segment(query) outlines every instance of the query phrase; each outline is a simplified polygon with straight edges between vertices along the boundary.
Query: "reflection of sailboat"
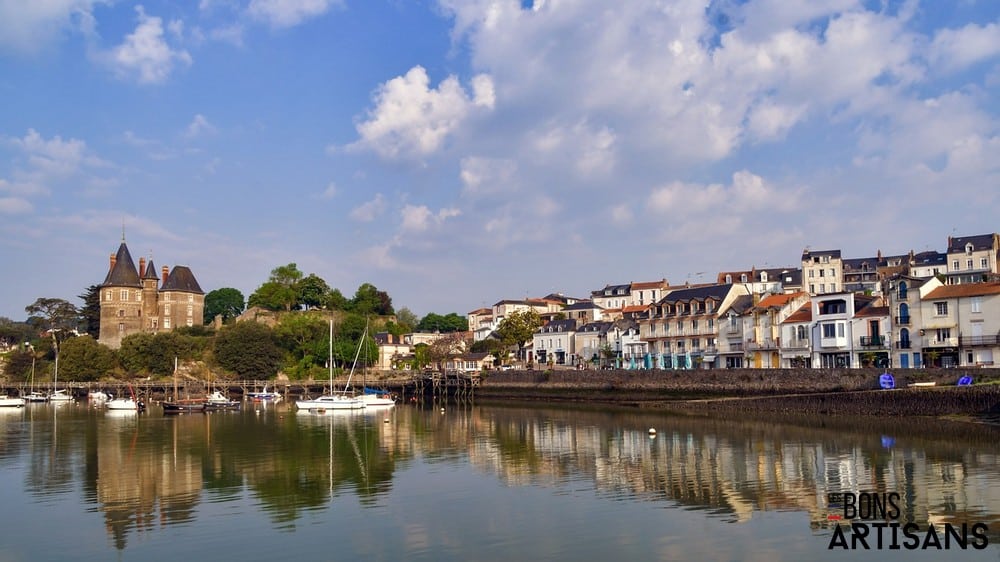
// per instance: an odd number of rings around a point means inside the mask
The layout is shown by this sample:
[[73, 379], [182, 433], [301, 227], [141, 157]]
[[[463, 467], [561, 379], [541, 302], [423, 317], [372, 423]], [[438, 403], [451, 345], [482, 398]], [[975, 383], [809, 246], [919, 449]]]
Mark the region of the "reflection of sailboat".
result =
[[174, 391], [173, 400], [163, 402], [164, 414], [174, 414], [185, 413], [204, 412], [205, 408], [205, 401], [201, 399], [194, 399], [188, 398], [182, 399], [178, 399], [177, 375], [178, 370], [177, 363], [177, 359], [175, 356], [174, 379]]
[[332, 410], [353, 410], [365, 408], [365, 404], [360, 398], [347, 394], [351, 379], [360, 349], [367, 331], [367, 326], [362, 338], [344, 391], [339, 393], [334, 391], [333, 382], [333, 323], [332, 318], [330, 322], [329, 347], [329, 373], [330, 393], [311, 400], [302, 400], [295, 402], [297, 410], [321, 411]]

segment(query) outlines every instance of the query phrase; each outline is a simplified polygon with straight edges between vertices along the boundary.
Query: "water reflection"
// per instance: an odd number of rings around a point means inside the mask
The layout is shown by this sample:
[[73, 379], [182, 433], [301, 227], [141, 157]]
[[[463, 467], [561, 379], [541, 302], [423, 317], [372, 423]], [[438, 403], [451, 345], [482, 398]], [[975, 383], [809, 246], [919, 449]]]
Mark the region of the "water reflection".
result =
[[[112, 547], [122, 552], [138, 537], [156, 535], [169, 528], [201, 527], [234, 530], [263, 513], [270, 529], [286, 534], [336, 519], [342, 528], [357, 530], [353, 518], [364, 512], [407, 513], [433, 501], [442, 514], [461, 495], [488, 494], [493, 505], [520, 501], [468, 485], [464, 466], [510, 490], [535, 490], [540, 494], [563, 497], [596, 521], [612, 506], [648, 503], [726, 524], [747, 524], [773, 513], [789, 513], [809, 534], [827, 537], [833, 523], [827, 493], [848, 491], [899, 492], [903, 520], [922, 524], [987, 522], [992, 543], [1000, 543], [1000, 473], [997, 469], [1000, 431], [991, 426], [923, 419], [903, 420], [791, 417], [782, 420], [726, 419], [635, 411], [608, 411], [494, 406], [435, 408], [402, 407], [374, 412], [297, 413], [287, 404], [247, 407], [240, 411], [164, 417], [155, 407], [146, 413], [109, 412], [72, 404], [66, 406], [36, 405], [14, 412], [0, 412], [0, 460], [5, 485], [21, 486], [33, 503], [46, 504], [78, 497], [85, 513], [100, 514]], [[433, 554], [431, 523], [403, 515], [380, 524], [385, 532], [407, 536], [396, 555]], [[452, 479], [454, 492], [428, 497], [417, 492], [444, 472]], [[518, 534], [500, 527], [490, 535], [497, 548], [510, 549]], [[230, 528], [211, 516], [227, 505]], [[450, 513], [449, 517], [461, 522], [463, 513]]]

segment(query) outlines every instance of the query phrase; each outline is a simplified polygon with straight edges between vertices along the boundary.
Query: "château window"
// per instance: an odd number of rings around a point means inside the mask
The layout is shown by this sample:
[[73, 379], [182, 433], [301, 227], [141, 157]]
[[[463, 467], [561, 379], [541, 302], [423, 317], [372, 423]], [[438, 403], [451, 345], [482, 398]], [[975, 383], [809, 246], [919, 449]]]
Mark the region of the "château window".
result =
[[164, 307], [164, 316], [170, 316], [171, 314], [171, 307], [168, 305]]
[[188, 318], [186, 321], [186, 325], [189, 327], [193, 326], [193, 322], [192, 318]]
[[107, 290], [105, 294], [105, 301], [109, 301], [113, 300], [113, 291], [111, 290]]
[[967, 259], [966, 262], [966, 269], [971, 270], [973, 267], [973, 260], [971, 259]]
[[125, 301], [127, 301], [129, 298], [127, 289], [122, 289], [120, 292], [120, 300]]
[[193, 303], [194, 301], [194, 296], [193, 294], [189, 294], [188, 297], [188, 301], [189, 303]]
[[164, 321], [164, 328], [166, 329], [170, 329], [171, 327], [171, 325], [170, 318], [165, 318]]
[[118, 326], [118, 331], [119, 333], [123, 333], [125, 330], [125, 324], [123, 323], [119, 323]]
[[188, 305], [187, 308], [187, 316], [191, 317], [192, 315], [193, 317], [193, 307], [192, 305]]
[[117, 312], [117, 316], [119, 317], [123, 317], [125, 316], [125, 312], [124, 309], [119, 309]]
[[953, 260], [953, 262], [952, 266], [953, 270], [958, 271], [959, 269], [959, 261], [957, 260]]
[[980, 259], [980, 268], [983, 269], [987, 269], [988, 267], [988, 259], [984, 257]]

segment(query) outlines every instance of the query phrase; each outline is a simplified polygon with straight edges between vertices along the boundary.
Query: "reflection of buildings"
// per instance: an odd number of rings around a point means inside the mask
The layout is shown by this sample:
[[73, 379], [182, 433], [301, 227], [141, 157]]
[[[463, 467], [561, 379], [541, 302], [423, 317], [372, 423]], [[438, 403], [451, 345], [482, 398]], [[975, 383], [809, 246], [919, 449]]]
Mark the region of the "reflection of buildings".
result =
[[787, 510], [808, 512], [813, 527], [828, 527], [827, 492], [899, 492], [904, 520], [924, 525], [930, 522], [989, 522], [995, 535], [1000, 529], [1000, 487], [996, 486], [998, 456], [994, 448], [981, 452], [928, 429], [937, 441], [922, 440], [920, 428], [911, 429], [910, 436], [880, 436], [880, 430], [851, 429], [851, 421], [844, 421], [845, 429], [810, 429], [764, 423], [681, 418], [658, 418], [674, 426], [650, 439], [644, 422], [629, 424], [643, 429], [613, 429], [613, 424], [581, 422], [579, 413], [569, 414], [566, 420], [530, 419], [498, 409], [494, 415], [484, 414], [480, 424], [490, 437], [475, 436], [469, 440], [471, 463], [498, 474], [509, 484], [555, 484], [590, 477], [599, 493], [615, 497], [650, 497], [708, 511], [733, 522], [749, 520], [755, 511]]
[[165, 429], [173, 434], [171, 438], [163, 439], [164, 448], [158, 450], [135, 444], [142, 436], [138, 415], [128, 411], [128, 417], [108, 417], [98, 435], [96, 496], [105, 516], [106, 526], [118, 549], [124, 549], [128, 532], [132, 527], [138, 532], [165, 524], [191, 520], [202, 486], [201, 458], [192, 454], [192, 436], [202, 437], [192, 422], [205, 422], [202, 417], [180, 417], [172, 420]]

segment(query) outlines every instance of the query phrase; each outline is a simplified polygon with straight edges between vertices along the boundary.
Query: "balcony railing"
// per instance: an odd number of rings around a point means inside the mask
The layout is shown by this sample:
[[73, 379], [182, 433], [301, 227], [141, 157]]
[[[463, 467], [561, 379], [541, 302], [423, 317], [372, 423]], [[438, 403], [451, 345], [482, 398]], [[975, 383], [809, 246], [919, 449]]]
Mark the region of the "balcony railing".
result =
[[943, 338], [929, 338], [924, 338], [923, 347], [957, 347], [959, 338], [955, 337]]
[[808, 349], [810, 343], [808, 339], [793, 339], [791, 340], [786, 340], [785, 344], [782, 348], [791, 350], [794, 349]]
[[744, 346], [742, 342], [738, 342], [736, 343], [730, 343], [729, 346], [729, 350], [732, 352], [741, 352], [744, 350]]
[[759, 342], [757, 341], [746, 341], [746, 350], [763, 350], [778, 349], [778, 345], [775, 341], [767, 339]]
[[860, 345], [863, 347], [885, 347], [885, 336], [861, 336], [860, 341]]
[[1000, 335], [982, 335], [978, 336], [959, 336], [959, 344], [962, 346], [993, 346], [1000, 345]]
[[910, 340], [902, 340], [904, 341], [899, 341], [895, 342], [895, 348], [898, 349], [910, 349], [912, 348], [912, 344]]
[[909, 325], [910, 323], [910, 317], [911, 316], [908, 315], [904, 316], [897, 316], [895, 317], [895, 321], [897, 325]]

